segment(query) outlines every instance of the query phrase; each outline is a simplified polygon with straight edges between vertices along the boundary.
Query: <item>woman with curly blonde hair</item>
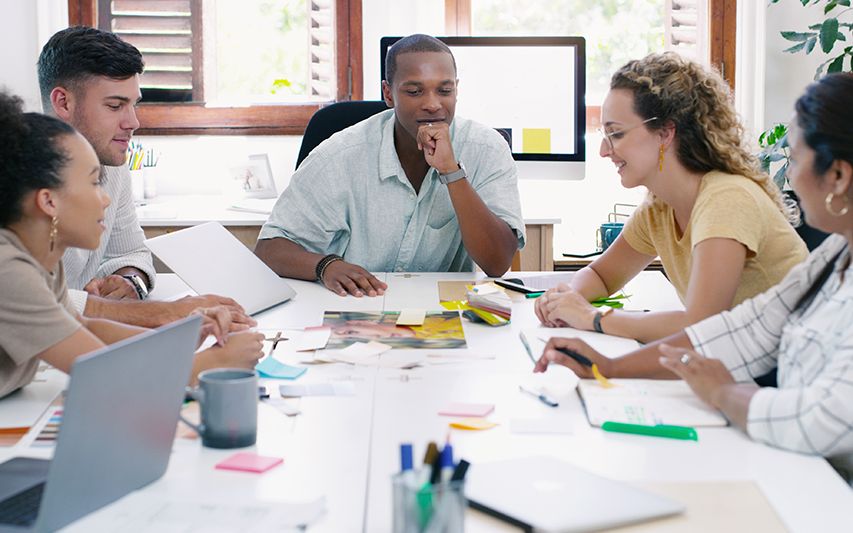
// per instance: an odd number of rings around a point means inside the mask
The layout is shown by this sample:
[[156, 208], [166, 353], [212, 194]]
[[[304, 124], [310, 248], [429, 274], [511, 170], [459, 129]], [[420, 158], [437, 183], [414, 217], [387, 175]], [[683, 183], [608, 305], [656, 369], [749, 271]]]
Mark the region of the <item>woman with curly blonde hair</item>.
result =
[[[718, 74], [673, 53], [664, 53], [629, 62], [615, 73], [601, 110], [601, 156], [613, 160], [625, 188], [645, 186], [650, 194], [628, 221], [620, 235], [602, 256], [573, 276], [571, 283], [545, 293], [536, 303], [537, 317], [550, 327], [568, 326], [632, 338], [645, 342], [663, 338], [761, 293], [780, 282], [788, 271], [807, 257], [808, 250], [791, 225], [798, 221], [795, 209], [788, 205], [772, 180], [760, 171], [755, 157], [751, 155], [728, 86]], [[593, 307], [589, 302], [615, 293], [658, 256], [685, 306], [684, 312], [632, 313]]]

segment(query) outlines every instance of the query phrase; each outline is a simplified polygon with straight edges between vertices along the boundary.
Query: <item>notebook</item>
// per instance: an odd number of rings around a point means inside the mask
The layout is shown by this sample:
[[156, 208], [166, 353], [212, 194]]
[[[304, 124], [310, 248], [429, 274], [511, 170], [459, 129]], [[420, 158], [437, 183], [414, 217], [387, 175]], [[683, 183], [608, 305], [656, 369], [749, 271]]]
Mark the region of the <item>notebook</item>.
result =
[[214, 294], [232, 298], [245, 308], [247, 313], [253, 315], [291, 299], [297, 294], [291, 287], [218, 222], [213, 221], [146, 240], [145, 244], [167, 266], [199, 294]]
[[545, 456], [536, 456], [479, 464], [472, 464], [467, 471], [465, 493], [471, 507], [505, 520], [528, 531], [554, 533], [585, 532], [596, 531], [673, 515], [685, 512], [685, 505], [584, 471], [561, 461]]
[[61, 424], [53, 460], [16, 457], [0, 465], [0, 510], [22, 512], [33, 506], [36, 516], [1, 518], [0, 531], [21, 531], [52, 532], [161, 477], [167, 468], [179, 414], [198, 342], [202, 317], [193, 316], [114, 344], [78, 358], [72, 367]]

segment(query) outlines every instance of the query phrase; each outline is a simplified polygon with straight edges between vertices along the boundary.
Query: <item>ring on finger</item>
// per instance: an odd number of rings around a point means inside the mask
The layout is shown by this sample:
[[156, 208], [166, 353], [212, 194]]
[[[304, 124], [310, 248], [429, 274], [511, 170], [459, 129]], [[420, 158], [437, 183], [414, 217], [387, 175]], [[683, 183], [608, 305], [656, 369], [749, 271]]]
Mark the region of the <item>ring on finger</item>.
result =
[[681, 357], [681, 362], [686, 365], [691, 361], [693, 355], [686, 353]]

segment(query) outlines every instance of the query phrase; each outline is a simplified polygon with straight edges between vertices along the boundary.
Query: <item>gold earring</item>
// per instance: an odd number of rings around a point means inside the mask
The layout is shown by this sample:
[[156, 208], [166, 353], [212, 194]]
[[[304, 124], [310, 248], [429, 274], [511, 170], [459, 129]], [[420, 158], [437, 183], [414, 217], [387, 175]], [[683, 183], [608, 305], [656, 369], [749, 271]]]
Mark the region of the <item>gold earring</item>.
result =
[[55, 240], [58, 232], [57, 226], [58, 220], [57, 216], [53, 216], [50, 231], [50, 251], [52, 252], [54, 249]]
[[[837, 212], [832, 209], [831, 203], [834, 199], [836, 193], [832, 192], [827, 195], [825, 199], [825, 207], [828, 213], [833, 216], [838, 217], [843, 216], [848, 213], [849, 209], [849, 205], [845, 205], [841, 210]], [[846, 204], [846, 198], [845, 201]]]
[[665, 149], [666, 149], [665, 145], [662, 144], [660, 148], [659, 163], [660, 161], [659, 170], [661, 171], [663, 170], [664, 156]]

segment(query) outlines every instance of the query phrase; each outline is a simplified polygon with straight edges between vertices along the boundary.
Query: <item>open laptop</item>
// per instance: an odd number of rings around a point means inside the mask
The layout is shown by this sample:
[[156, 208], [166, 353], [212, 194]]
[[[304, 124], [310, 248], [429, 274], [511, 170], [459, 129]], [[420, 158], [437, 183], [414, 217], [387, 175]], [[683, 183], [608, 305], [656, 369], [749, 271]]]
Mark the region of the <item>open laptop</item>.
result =
[[481, 464], [472, 464], [467, 471], [465, 493], [471, 507], [507, 521], [528, 531], [554, 533], [582, 532], [597, 531], [673, 515], [685, 512], [685, 505], [581, 470], [561, 461], [545, 456], [536, 456]]
[[297, 294], [292, 288], [219, 223], [213, 221], [146, 240], [145, 244], [159, 259], [199, 294], [215, 294], [232, 298], [252, 315], [291, 299]]
[[[53, 460], [16, 457], [0, 465], [0, 519], [0, 531], [19, 531], [52, 532], [161, 477], [167, 468], [179, 414], [190, 373], [203, 319], [196, 315], [106, 347], [77, 359], [72, 368]], [[30, 516], [20, 516], [26, 510]]]

